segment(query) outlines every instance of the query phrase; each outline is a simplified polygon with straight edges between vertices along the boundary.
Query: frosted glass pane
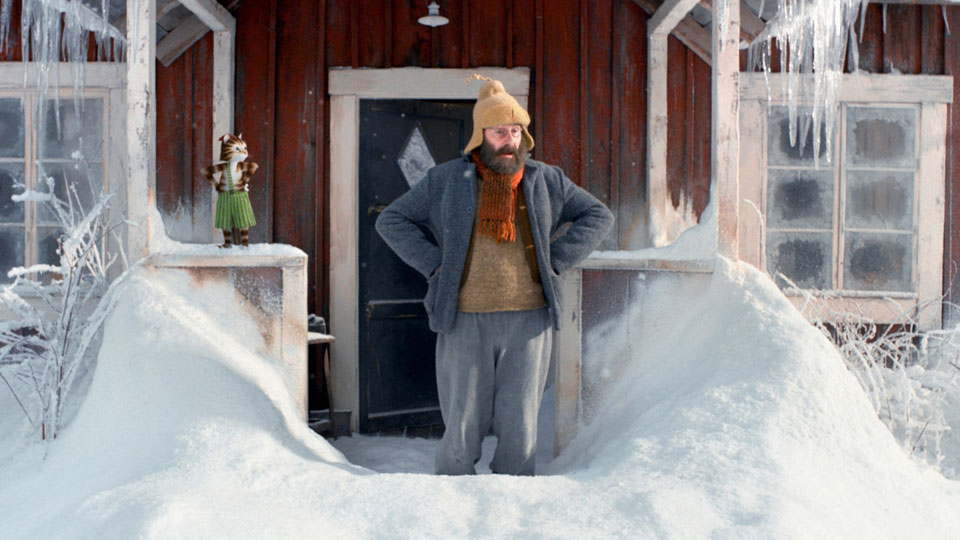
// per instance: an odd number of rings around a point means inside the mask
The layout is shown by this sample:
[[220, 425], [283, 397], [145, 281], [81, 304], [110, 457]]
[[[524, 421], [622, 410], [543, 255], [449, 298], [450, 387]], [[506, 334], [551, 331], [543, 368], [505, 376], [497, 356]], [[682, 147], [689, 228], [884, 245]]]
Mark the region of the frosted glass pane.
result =
[[768, 180], [767, 213], [769, 228], [808, 228], [831, 229], [833, 225], [834, 201], [834, 176], [831, 170], [794, 170], [770, 169]]
[[0, 283], [8, 283], [13, 281], [6, 276], [8, 272], [11, 268], [24, 265], [24, 231], [23, 227], [0, 227]]
[[407, 182], [412, 189], [420, 181], [425, 178], [428, 170], [437, 164], [436, 163], [428, 146], [426, 140], [418, 123], [413, 129], [409, 136], [402, 152], [397, 162]]
[[[92, 164], [79, 167], [74, 164], [52, 163], [40, 163], [41, 177], [53, 177], [55, 181], [55, 193], [62, 200], [67, 201], [68, 193], [67, 184], [76, 185], [76, 194], [70, 193], [70, 196], [74, 198], [74, 204], [79, 199], [80, 207], [85, 213], [91, 209], [96, 200], [96, 196], [100, 191], [100, 186], [102, 182], [102, 166], [98, 164]], [[52, 211], [45, 205], [38, 205], [38, 220], [43, 223], [55, 223], [56, 219]], [[47, 192], [48, 188], [45, 181], [38, 181], [37, 191]]]
[[40, 158], [75, 158], [75, 152], [80, 151], [84, 160], [102, 159], [103, 141], [103, 101], [99, 99], [90, 99], [80, 100], [81, 109], [77, 115], [73, 99], [67, 98], [59, 101], [60, 119], [60, 129], [58, 133], [55, 113], [56, 103], [52, 100], [48, 101], [44, 128], [40, 138]]
[[[803, 130], [799, 130], [796, 147], [790, 144], [790, 136], [788, 108], [784, 106], [770, 106], [768, 114], [768, 165], [814, 166], [813, 151], [813, 133], [812, 122], [808, 122], [802, 154], [800, 150], [800, 135], [804, 134]], [[821, 124], [821, 145], [819, 151], [819, 166], [830, 164], [825, 160], [826, 154], [826, 131], [825, 126]], [[798, 108], [798, 125], [810, 119], [810, 108]]]
[[40, 227], [37, 231], [37, 249], [36, 256], [38, 264], [44, 264], [59, 265], [59, 256], [57, 252], [59, 245], [58, 243], [59, 229], [44, 227]]
[[847, 173], [846, 210], [845, 220], [848, 227], [912, 231], [914, 222], [913, 216], [914, 200], [914, 172], [862, 171], [851, 171]]
[[24, 116], [19, 98], [5, 98], [0, 100], [0, 157], [24, 157], [24, 141], [25, 137], [24, 130]]
[[913, 291], [912, 274], [914, 236], [909, 234], [864, 233], [850, 232], [846, 234], [844, 261], [844, 289], [849, 290], [884, 291]]
[[[801, 288], [832, 289], [832, 261], [833, 257], [832, 240], [832, 232], [770, 232], [767, 236], [767, 267], [770, 274], [775, 276], [780, 272]], [[781, 279], [776, 279], [779, 286], [786, 287], [787, 283]]]
[[846, 135], [847, 151], [846, 163], [851, 166], [890, 167], [915, 168], [916, 117], [916, 110], [911, 108], [882, 108], [848, 107]]
[[25, 204], [21, 202], [14, 202], [11, 197], [15, 194], [22, 193], [22, 188], [14, 188], [15, 181], [23, 182], [23, 165], [19, 164], [4, 163], [0, 163], [0, 223], [23, 223], [24, 219], [24, 212]]

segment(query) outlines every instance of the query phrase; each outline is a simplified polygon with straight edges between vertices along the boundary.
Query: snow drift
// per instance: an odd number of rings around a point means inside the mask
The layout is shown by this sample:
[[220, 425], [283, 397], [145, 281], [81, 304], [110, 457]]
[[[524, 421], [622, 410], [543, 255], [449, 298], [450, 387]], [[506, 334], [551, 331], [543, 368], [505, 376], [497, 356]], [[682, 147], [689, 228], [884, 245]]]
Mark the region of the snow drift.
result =
[[253, 323], [243, 317], [230, 290], [190, 282], [188, 274], [142, 271], [128, 280], [107, 326], [97, 368], [82, 409], [42, 460], [36, 447], [22, 449], [0, 466], [0, 536], [7, 538], [378, 538], [535, 537], [558, 538], [948, 538], [960, 535], [960, 485], [908, 459], [881, 423], [831, 345], [802, 319], [768, 279], [751, 267], [720, 260], [705, 290], [664, 287], [650, 291], [645, 308], [663, 314], [656, 338], [640, 346], [595, 417], [566, 451], [535, 478], [486, 476], [452, 478], [412, 474], [377, 474], [353, 465], [301, 423], [277, 373], [249, 351], [258, 349]]

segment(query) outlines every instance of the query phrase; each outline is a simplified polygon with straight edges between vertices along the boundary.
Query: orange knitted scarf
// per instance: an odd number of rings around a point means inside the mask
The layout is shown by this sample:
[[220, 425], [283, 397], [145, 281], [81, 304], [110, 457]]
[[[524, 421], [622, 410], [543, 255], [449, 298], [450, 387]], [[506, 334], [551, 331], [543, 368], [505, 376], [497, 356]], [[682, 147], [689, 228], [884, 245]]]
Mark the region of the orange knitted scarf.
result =
[[523, 176], [523, 169], [513, 174], [501, 174], [487, 168], [475, 150], [471, 155], [477, 169], [478, 176], [480, 180], [479, 221], [478, 230], [479, 234], [490, 236], [498, 243], [505, 242], [514, 242], [516, 238], [516, 217], [518, 190], [519, 184]]

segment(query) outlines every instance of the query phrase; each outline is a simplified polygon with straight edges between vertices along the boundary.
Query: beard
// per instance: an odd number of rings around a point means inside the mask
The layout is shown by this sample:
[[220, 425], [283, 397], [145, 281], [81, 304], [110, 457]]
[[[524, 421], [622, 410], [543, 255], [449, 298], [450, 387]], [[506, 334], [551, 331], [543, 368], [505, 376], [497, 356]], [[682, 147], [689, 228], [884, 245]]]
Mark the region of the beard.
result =
[[[505, 145], [496, 151], [485, 139], [480, 147], [479, 156], [482, 162], [491, 170], [500, 174], [515, 174], [523, 169], [527, 156], [527, 148], [524, 140], [522, 137], [520, 141], [516, 146]], [[503, 154], [513, 154], [513, 157], [504, 157]]]

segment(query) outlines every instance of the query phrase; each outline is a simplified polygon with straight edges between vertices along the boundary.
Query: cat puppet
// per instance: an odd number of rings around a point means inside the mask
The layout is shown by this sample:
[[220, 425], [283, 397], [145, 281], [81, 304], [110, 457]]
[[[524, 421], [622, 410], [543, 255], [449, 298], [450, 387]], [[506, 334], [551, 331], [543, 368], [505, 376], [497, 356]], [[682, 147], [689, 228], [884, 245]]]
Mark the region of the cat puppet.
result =
[[[239, 234], [239, 239], [243, 246], [249, 246], [248, 229], [256, 223], [248, 194], [250, 178], [258, 167], [257, 163], [244, 161], [248, 158], [247, 146], [240, 135], [225, 134], [219, 139], [221, 143], [220, 163], [205, 167], [201, 172], [214, 186], [218, 193], [214, 226], [223, 231], [224, 241], [221, 247], [229, 247], [235, 242], [234, 235]], [[215, 173], [220, 173], [219, 182], [215, 177]]]

